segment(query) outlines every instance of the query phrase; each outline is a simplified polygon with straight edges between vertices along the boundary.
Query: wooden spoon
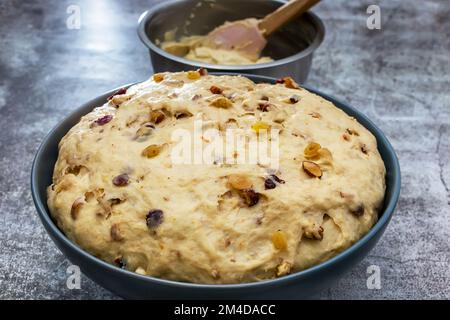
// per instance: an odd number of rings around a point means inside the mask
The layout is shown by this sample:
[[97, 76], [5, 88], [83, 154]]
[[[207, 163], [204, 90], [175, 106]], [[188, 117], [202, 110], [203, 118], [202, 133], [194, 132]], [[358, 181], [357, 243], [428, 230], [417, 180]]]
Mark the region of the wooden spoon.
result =
[[260, 55], [267, 43], [267, 37], [299, 15], [303, 13], [319, 2], [321, 0], [292, 0], [260, 20], [253, 18], [231, 22], [228, 22], [223, 25], [216, 28], [206, 36], [202, 43], [205, 46], [218, 49], [233, 50], [238, 51], [252, 59], [257, 59]]

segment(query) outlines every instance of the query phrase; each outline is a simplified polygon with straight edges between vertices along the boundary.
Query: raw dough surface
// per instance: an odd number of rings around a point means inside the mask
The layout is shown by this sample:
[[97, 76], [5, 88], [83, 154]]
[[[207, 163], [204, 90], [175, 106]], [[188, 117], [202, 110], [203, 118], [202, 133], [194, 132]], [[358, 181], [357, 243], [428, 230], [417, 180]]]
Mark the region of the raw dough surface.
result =
[[[379, 154], [374, 136], [354, 119], [324, 99], [301, 88], [287, 78], [278, 85], [256, 84], [244, 77], [202, 75], [192, 72], [159, 74], [116, 95], [103, 105], [83, 117], [60, 142], [58, 159], [54, 170], [53, 183], [48, 189], [48, 206], [58, 225], [71, 240], [92, 254], [108, 262], [139, 273], [167, 279], [199, 283], [238, 283], [256, 281], [285, 275], [323, 262], [350, 246], [368, 232], [376, 221], [385, 191], [385, 166]], [[199, 164], [173, 164], [170, 155], [176, 143], [171, 137], [175, 129], [193, 130], [194, 120], [202, 119], [205, 127], [217, 128], [221, 133], [228, 127], [238, 127], [250, 131], [263, 124], [280, 130], [278, 170], [261, 165]], [[320, 144], [320, 149], [312, 148], [313, 143]], [[208, 139], [200, 137], [204, 144], [208, 145]], [[160, 147], [157, 151], [148, 147], [153, 145]], [[316, 153], [306, 152], [307, 145]]]

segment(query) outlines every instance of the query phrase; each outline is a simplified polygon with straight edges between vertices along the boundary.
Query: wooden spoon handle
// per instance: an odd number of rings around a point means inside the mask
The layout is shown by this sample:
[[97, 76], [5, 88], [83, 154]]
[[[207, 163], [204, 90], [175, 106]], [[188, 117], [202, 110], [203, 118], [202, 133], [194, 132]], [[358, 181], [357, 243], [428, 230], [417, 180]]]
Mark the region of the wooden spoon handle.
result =
[[303, 13], [319, 2], [321, 0], [292, 0], [282, 6], [262, 19], [258, 26], [259, 29], [263, 31], [264, 36], [267, 37], [297, 16]]

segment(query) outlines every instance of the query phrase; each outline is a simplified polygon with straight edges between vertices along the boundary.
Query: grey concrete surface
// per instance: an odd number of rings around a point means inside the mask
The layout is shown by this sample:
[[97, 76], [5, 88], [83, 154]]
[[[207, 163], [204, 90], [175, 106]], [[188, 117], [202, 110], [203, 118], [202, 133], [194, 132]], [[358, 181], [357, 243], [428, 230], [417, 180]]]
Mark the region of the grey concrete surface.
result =
[[[354, 105], [370, 116], [385, 132], [398, 152], [402, 170], [402, 194], [396, 213], [383, 238], [369, 256], [319, 298], [328, 299], [450, 299], [450, 138], [450, 2], [446, 0], [374, 1], [328, 1], [322, 2], [315, 10], [324, 21], [327, 29], [326, 40], [317, 52], [308, 84]], [[80, 290], [68, 290], [66, 284], [68, 262], [51, 241], [37, 217], [31, 197], [29, 184], [31, 161], [42, 139], [53, 126], [78, 105], [106, 90], [126, 83], [143, 80], [151, 74], [147, 52], [138, 40], [135, 30], [139, 14], [156, 2], [151, 0], [121, 1], [117, 0], [31, 1], [1, 0], [0, 6], [0, 299], [103, 299], [118, 298], [83, 276]], [[381, 4], [382, 30], [366, 29], [366, 10], [369, 4]], [[68, 4], [78, 4], [81, 9], [81, 30], [69, 30], [66, 26]], [[381, 290], [369, 290], [366, 285], [369, 265], [378, 265], [381, 273]]]

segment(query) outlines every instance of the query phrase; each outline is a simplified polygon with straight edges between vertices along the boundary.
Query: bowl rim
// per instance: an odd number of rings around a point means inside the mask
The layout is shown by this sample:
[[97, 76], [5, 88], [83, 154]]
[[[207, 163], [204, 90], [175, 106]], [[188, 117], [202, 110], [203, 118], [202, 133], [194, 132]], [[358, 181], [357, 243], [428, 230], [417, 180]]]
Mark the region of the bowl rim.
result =
[[[275, 67], [299, 60], [312, 54], [320, 45], [323, 42], [325, 34], [325, 27], [322, 21], [317, 15], [310, 11], [305, 12], [304, 14], [308, 15], [317, 29], [317, 33], [314, 39], [307, 48], [293, 55], [280, 59], [264, 63], [241, 65], [230, 65], [212, 64], [188, 59], [171, 54], [163, 50], [150, 40], [145, 30], [145, 27], [148, 21], [158, 12], [166, 9], [172, 5], [179, 3], [187, 0], [169, 0], [154, 6], [150, 9], [142, 13], [138, 19], [138, 25], [137, 32], [140, 39], [148, 49], [166, 58], [185, 65], [189, 65], [201, 68], [205, 68], [211, 70], [237, 71], [242, 71], [268, 68]], [[281, 0], [269, 0], [282, 5], [286, 3]]]
[[[32, 197], [40, 219], [50, 236], [56, 237], [77, 254], [94, 263], [99, 267], [105, 268], [114, 273], [118, 272], [131, 277], [148, 283], [172, 287], [209, 290], [219, 289], [224, 291], [242, 288], [254, 288], [285, 284], [285, 283], [302, 279], [331, 267], [335, 264], [343, 260], [362, 247], [379, 233], [389, 222], [395, 210], [400, 195], [401, 175], [399, 161], [394, 149], [385, 135], [368, 117], [358, 110], [346, 103], [311, 87], [302, 85], [305, 89], [319, 95], [332, 103], [344, 105], [355, 113], [370, 125], [380, 138], [377, 144], [383, 143], [387, 150], [387, 155], [392, 159], [392, 195], [387, 203], [383, 203], [385, 208], [375, 225], [361, 238], [344, 250], [330, 259], [306, 269], [282, 277], [253, 282], [230, 284], [211, 284], [191, 283], [165, 279], [139, 274], [110, 264], [92, 255], [74, 243], [57, 227], [39, 194], [38, 177], [38, 172], [37, 168], [44, 155], [44, 150], [54, 134], [66, 121], [88, 106], [96, 107], [96, 101], [109, 96], [120, 88], [127, 88], [140, 82], [136, 82], [115, 88], [96, 97], [76, 108], [55, 125], [43, 139], [37, 151], [32, 164], [30, 181]], [[212, 73], [210, 74], [221, 75], [238, 75], [249, 78], [254, 81], [274, 83], [276, 79], [271, 77], [240, 73], [222, 72]], [[66, 254], [60, 250], [66, 258]], [[336, 107], [342, 110], [338, 105]]]

